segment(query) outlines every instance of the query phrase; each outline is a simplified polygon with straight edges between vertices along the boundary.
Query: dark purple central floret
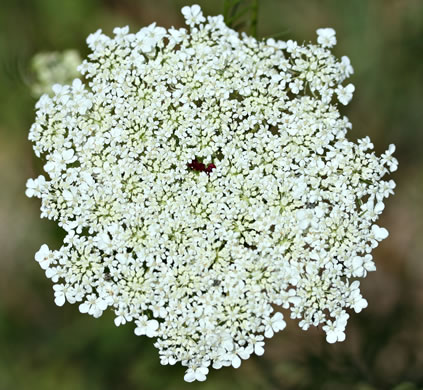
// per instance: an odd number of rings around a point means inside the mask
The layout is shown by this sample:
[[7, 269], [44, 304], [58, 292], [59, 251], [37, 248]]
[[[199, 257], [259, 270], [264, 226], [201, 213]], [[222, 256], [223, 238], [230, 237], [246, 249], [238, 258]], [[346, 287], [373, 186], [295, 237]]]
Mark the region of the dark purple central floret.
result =
[[200, 162], [196, 159], [195, 159], [190, 163], [188, 163], [188, 167], [193, 170], [201, 172], [205, 172], [209, 174], [216, 166], [212, 163], [208, 164], [206, 168], [206, 166], [204, 163]]

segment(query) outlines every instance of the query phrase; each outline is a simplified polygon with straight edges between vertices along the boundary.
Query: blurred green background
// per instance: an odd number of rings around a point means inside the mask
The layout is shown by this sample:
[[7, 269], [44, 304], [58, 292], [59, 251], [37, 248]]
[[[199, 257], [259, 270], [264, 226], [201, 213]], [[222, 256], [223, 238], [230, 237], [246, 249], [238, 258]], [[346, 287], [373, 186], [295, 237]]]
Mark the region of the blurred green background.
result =
[[84, 57], [87, 53], [85, 38], [100, 27], [110, 35], [114, 26], [130, 25], [133, 31], [153, 22], [166, 27], [183, 25], [179, 10], [183, 5], [197, 3], [209, 14], [223, 13], [223, 0], [172, 1], [166, 0], [0, 0], [0, 390], [155, 389], [352, 389], [362, 390], [383, 389], [409, 390], [423, 389], [423, 157], [423, 0], [260, 0], [259, 29], [260, 37], [283, 33], [282, 39], [316, 40], [316, 28], [331, 26], [337, 30], [338, 45], [334, 49], [336, 56], [348, 55], [356, 71], [351, 80], [357, 86], [354, 100], [343, 111], [353, 123], [350, 139], [370, 135], [379, 154], [391, 143], [396, 143], [400, 168], [393, 176], [397, 184], [396, 195], [388, 200], [381, 224], [389, 229], [391, 236], [374, 251], [378, 270], [363, 281], [363, 292], [370, 306], [360, 315], [353, 314], [347, 329], [347, 341], [336, 345], [328, 345], [321, 330], [300, 331], [294, 321], [289, 321], [287, 329], [268, 342], [264, 356], [246, 361], [238, 370], [227, 368], [212, 372], [206, 383], [183, 383], [183, 367], [161, 366], [151, 340], [133, 336], [133, 325], [116, 328], [110, 313], [98, 319], [78, 313], [78, 307], [67, 304], [62, 309], [54, 305], [51, 284], [32, 258], [43, 242], [54, 248], [59, 247], [62, 234], [52, 222], [39, 219], [39, 200], [24, 198], [26, 179], [41, 173], [27, 138], [27, 132], [34, 118], [34, 100], [28, 88], [28, 62], [36, 52], [72, 49], [78, 49]]

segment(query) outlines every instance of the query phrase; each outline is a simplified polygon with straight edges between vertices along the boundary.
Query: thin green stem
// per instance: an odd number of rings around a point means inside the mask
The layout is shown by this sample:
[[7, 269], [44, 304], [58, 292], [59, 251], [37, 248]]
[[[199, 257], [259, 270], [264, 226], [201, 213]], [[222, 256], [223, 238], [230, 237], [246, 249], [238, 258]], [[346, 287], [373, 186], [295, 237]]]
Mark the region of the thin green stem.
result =
[[229, 16], [232, 18], [236, 16], [239, 8], [243, 0], [233, 0], [232, 8]]
[[268, 38], [280, 38], [286, 36], [288, 32], [291, 32], [289, 31], [291, 30], [287, 29], [281, 32], [266, 36], [266, 40]]
[[225, 23], [227, 23], [230, 7], [231, 0], [224, 0], [224, 7], [223, 14]]
[[249, 8], [245, 8], [235, 15], [232, 16], [228, 18], [227, 23], [230, 26], [236, 21], [241, 18], [251, 10]]
[[[224, 0], [223, 7], [224, 8], [223, 12], [224, 20], [228, 27], [234, 28], [233, 24], [243, 18], [245, 14], [250, 13], [249, 34], [257, 38], [258, 11], [259, 7], [259, 0]], [[240, 6], [244, 3], [248, 3], [249, 5], [241, 8], [240, 12], [239, 10]], [[242, 22], [238, 27], [242, 26], [243, 24]], [[233, 29], [237, 30], [237, 28]]]
[[223, 14], [225, 23], [230, 27], [230, 23], [228, 23], [229, 19], [233, 17], [236, 12], [237, 9], [242, 0], [224, 0], [224, 9]]
[[250, 35], [251, 35], [256, 38], [257, 38], [257, 32], [258, 14], [259, 4], [259, 0], [252, 0], [251, 10], [250, 29]]

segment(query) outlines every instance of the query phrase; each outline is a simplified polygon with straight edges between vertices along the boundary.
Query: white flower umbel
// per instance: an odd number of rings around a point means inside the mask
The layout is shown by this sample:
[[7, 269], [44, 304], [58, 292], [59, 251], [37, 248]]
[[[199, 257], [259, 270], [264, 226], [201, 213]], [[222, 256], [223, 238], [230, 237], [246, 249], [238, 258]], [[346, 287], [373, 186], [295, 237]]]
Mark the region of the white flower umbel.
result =
[[29, 134], [36, 154], [44, 159], [46, 175], [28, 181], [27, 195], [41, 198], [41, 215], [57, 222], [67, 233], [62, 247], [54, 251], [43, 245], [35, 258], [53, 281], [56, 304], [77, 303], [81, 312], [98, 317], [109, 307], [116, 313], [115, 325], [136, 322], [135, 334], [154, 338], [163, 364], [181, 363], [187, 367], [186, 381], [205, 379], [210, 367], [239, 366], [243, 358], [264, 353], [264, 340], [286, 327], [279, 309], [287, 309], [305, 331], [311, 326], [323, 326], [328, 342], [343, 341], [350, 309], [358, 312], [367, 306], [356, 279], [375, 269], [370, 253], [388, 233], [376, 224], [386, 197], [393, 193], [395, 182], [383, 180], [384, 176], [398, 167], [391, 148], [379, 158], [372, 150], [373, 145], [367, 137], [354, 144], [345, 137], [352, 124], [338, 112], [338, 103], [347, 104], [355, 87], [342, 84], [353, 71], [348, 58], [336, 59], [327, 48], [336, 43], [333, 29], [319, 30], [319, 44], [257, 40], [226, 27], [221, 16], [204, 18], [198, 5], [182, 9], [189, 28], [166, 30], [153, 24], [132, 34], [127, 27], [115, 29], [112, 39], [98, 31], [87, 39], [91, 52], [79, 69], [86, 82], [75, 81], [69, 86], [53, 86], [54, 96], [43, 95], [37, 104], [36, 120]]

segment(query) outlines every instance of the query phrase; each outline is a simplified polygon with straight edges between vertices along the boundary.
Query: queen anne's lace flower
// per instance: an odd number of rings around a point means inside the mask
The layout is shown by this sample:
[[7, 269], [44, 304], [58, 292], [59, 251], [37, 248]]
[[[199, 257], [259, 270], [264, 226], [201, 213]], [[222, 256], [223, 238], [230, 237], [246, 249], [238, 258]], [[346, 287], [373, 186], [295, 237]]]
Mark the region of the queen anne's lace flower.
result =
[[76, 80], [69, 86], [54, 86], [54, 97], [42, 96], [36, 106], [37, 114], [29, 136], [37, 156], [45, 158], [47, 176], [28, 181], [27, 195], [41, 197], [41, 216], [56, 220], [66, 232], [63, 247], [54, 251], [43, 245], [35, 258], [55, 284], [55, 303], [78, 303], [80, 311], [98, 317], [109, 307], [116, 312], [116, 326], [135, 321], [135, 334], [154, 337], [163, 364], [181, 363], [187, 367], [186, 381], [205, 380], [209, 367], [240, 366], [241, 360], [264, 352], [264, 337], [271, 337], [286, 326], [279, 308], [289, 309], [292, 318], [298, 318], [302, 329], [321, 325], [330, 343], [344, 340], [349, 307], [358, 312], [367, 306], [356, 279], [375, 269], [370, 253], [389, 232], [375, 224], [386, 197], [393, 193], [395, 183], [381, 179], [397, 167], [393, 146], [378, 158], [368, 137], [355, 144], [345, 138], [351, 123], [338, 112], [337, 98], [343, 105], [349, 102], [355, 87], [341, 84], [353, 71], [347, 56], [338, 61], [327, 48], [337, 42], [332, 28], [319, 30], [319, 45], [256, 39], [233, 31], [224, 24], [222, 16], [204, 18], [198, 5], [182, 9], [190, 28], [166, 30], [154, 24], [131, 34], [127, 27], [115, 29], [113, 39], [98, 31], [86, 40], [92, 52], [79, 68], [88, 83]]

